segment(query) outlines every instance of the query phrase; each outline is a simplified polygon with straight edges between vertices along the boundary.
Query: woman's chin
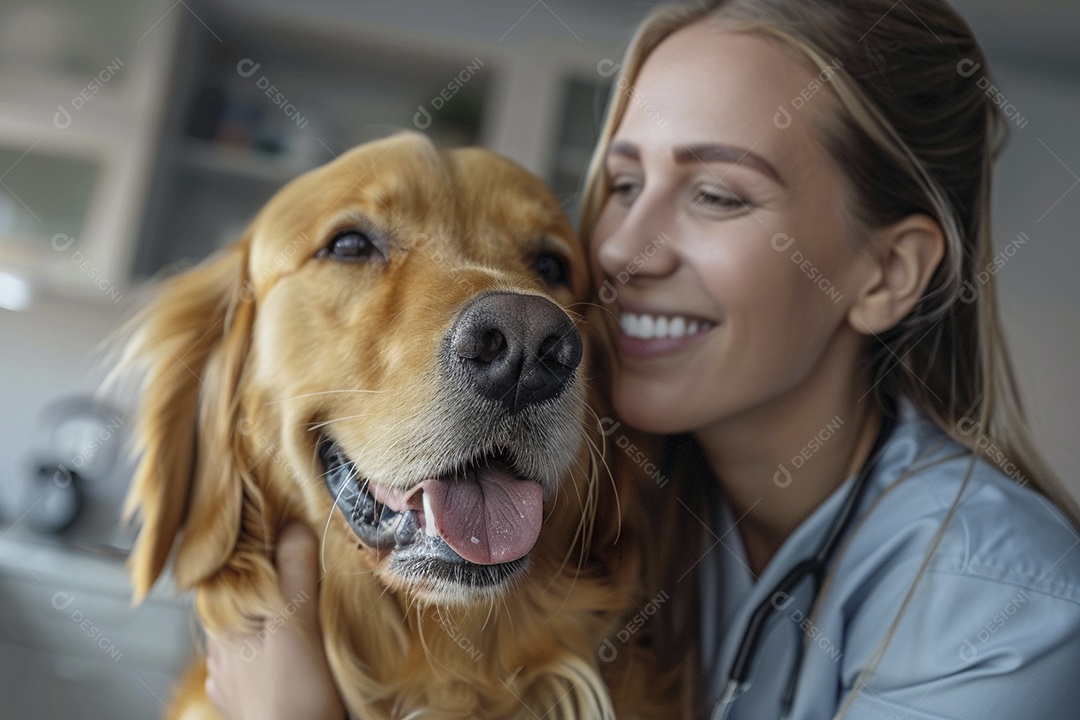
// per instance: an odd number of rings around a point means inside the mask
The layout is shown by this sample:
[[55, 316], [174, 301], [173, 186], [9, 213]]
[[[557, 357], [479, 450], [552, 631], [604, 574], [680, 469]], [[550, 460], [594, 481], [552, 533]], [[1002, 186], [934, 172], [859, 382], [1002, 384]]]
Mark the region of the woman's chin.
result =
[[649, 433], [666, 435], [685, 432], [694, 425], [686, 423], [685, 413], [686, 407], [679, 408], [677, 403], [673, 403], [670, 394], [666, 395], [662, 392], [652, 393], [637, 384], [618, 383], [614, 389], [613, 402], [615, 411], [619, 421], [638, 430]]

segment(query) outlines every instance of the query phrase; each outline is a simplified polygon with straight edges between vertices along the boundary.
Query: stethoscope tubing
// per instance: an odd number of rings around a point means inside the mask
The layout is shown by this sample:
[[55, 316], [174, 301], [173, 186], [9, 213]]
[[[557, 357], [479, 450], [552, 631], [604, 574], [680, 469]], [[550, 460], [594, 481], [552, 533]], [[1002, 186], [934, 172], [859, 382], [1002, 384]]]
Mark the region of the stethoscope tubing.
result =
[[[749, 687], [749, 675], [767, 621], [779, 608], [775, 601], [776, 597], [787, 597], [805, 578], [810, 577], [813, 583], [813, 598], [816, 602], [826, 570], [852, 520], [869, 484], [870, 479], [887, 442], [896, 426], [895, 414], [890, 407], [883, 414], [882, 425], [871, 449], [816, 555], [800, 562], [781, 579], [754, 610], [748, 622], [735, 654], [722, 697], [714, 709], [713, 720], [726, 720], [735, 699]], [[803, 644], [799, 643], [791, 675], [782, 698], [783, 714], [786, 718], [792, 704], [803, 657]]]

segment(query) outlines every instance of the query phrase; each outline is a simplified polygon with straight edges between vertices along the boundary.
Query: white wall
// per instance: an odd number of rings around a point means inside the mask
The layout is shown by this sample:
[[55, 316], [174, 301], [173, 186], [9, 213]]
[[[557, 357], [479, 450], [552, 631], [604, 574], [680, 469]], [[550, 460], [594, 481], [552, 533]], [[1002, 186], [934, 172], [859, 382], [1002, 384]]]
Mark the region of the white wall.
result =
[[28, 312], [13, 312], [0, 309], [0, 514], [0, 520], [11, 520], [19, 501], [16, 491], [20, 481], [28, 472], [28, 465], [43, 447], [42, 428], [35, 426], [37, 415], [46, 404], [65, 395], [96, 390], [99, 376], [89, 354], [118, 322], [120, 307], [111, 303], [78, 302], [45, 296], [40, 298]]
[[1007, 148], [998, 164], [995, 216], [997, 246], [1000, 252], [1022, 232], [1030, 239], [1025, 245], [1017, 245], [998, 272], [1006, 326], [1037, 441], [1053, 465], [1076, 492], [1080, 493], [1080, 332], [1080, 190], [1080, 81], [1000, 64], [998, 88], [1026, 121], [1024, 128], [1014, 128]]

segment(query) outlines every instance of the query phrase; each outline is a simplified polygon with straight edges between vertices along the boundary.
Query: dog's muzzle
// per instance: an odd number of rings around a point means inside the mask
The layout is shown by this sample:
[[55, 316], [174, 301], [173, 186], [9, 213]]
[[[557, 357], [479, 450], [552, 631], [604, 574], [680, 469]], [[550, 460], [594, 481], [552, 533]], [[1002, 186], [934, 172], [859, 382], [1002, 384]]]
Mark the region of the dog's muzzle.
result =
[[[545, 488], [530, 474], [542, 452], [565, 454], [575, 443], [566, 443], [568, 421], [578, 415], [567, 411], [581, 395], [559, 399], [572, 380], [582, 357], [582, 341], [574, 325], [559, 306], [543, 297], [505, 292], [481, 294], [463, 306], [440, 346], [444, 402], [458, 414], [457, 419], [441, 421], [445, 434], [434, 447], [463, 460], [448, 468], [432, 456], [432, 475], [411, 480], [406, 488], [374, 483], [361, 476], [349, 455], [327, 435], [318, 444], [328, 490], [362, 544], [390, 558], [390, 569], [405, 577], [450, 579], [469, 586], [495, 585], [523, 568], [541, 530]], [[543, 458], [540, 467], [570, 467], [570, 457]]]

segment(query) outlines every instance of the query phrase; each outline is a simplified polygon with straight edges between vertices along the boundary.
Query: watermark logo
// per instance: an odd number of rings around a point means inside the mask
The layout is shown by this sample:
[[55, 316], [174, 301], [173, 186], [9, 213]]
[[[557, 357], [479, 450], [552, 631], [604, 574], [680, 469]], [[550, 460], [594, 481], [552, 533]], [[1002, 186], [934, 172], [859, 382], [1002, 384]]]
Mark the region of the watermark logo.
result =
[[256, 424], [251, 418], [244, 418], [237, 425], [237, 430], [241, 436], [248, 437], [261, 448], [261, 455], [270, 461], [285, 469], [287, 473], [303, 485], [303, 476], [292, 463], [285, 451], [280, 447], [266, 434]]
[[[788, 615], [805, 634], [809, 644], [817, 647], [827, 655], [834, 663], [839, 661], [843, 654], [839, 647], [826, 636], [807, 614], [800, 609], [794, 607]], [[776, 610], [786, 612], [793, 599], [791, 595], [783, 591], [774, 593], [770, 599], [770, 602]]]
[[644, 605], [641, 610], [623, 625], [616, 634], [615, 638], [619, 644], [613, 643], [611, 639], [605, 639], [598, 650], [598, 657], [603, 662], [613, 662], [618, 656], [620, 646], [624, 645], [646, 625], [648, 621], [670, 597], [666, 591], [661, 591]]
[[[432, 111], [437, 112], [443, 108], [467, 83], [477, 75], [485, 63], [477, 56], [471, 61], [441, 90], [426, 104], [417, 105], [417, 110], [413, 118], [413, 124], [417, 129], [424, 130], [430, 127], [433, 121]], [[430, 104], [431, 111], [427, 110]]]
[[613, 60], [605, 58], [599, 61], [597, 65], [597, 72], [602, 77], [609, 77], [618, 72], [621, 67], [621, 64]]
[[92, 459], [105, 443], [113, 437], [124, 425], [123, 418], [114, 414], [98, 432], [95, 436], [86, 441], [78, 454], [71, 460], [71, 464], [75, 469], [79, 469], [88, 461]]
[[1019, 611], [1020, 607], [1026, 603], [1028, 599], [1026, 591], [1020, 590], [1017, 595], [1008, 602], [1000, 611], [995, 614], [991, 620], [972, 637], [964, 638], [959, 653], [961, 660], [966, 663], [970, 663], [977, 659], [979, 648], [1006, 624], [1009, 619]]
[[[82, 109], [93, 97], [99, 93], [106, 84], [116, 76], [125, 64], [117, 57], [107, 63], [103, 69], [67, 104], [76, 112]], [[72, 113], [68, 110], [66, 105], [60, 104], [53, 118], [53, 124], [57, 129], [64, 130], [71, 126], [73, 119]]]
[[[630, 104], [638, 108], [649, 118], [656, 122], [659, 128], [667, 127], [668, 120], [651, 102], [624, 77], [619, 77], [616, 82], [618, 89], [629, 98]], [[597, 65], [597, 73], [602, 77], [610, 77], [620, 70], [621, 64], [606, 58], [599, 61]]]
[[[1003, 114], [1019, 129], [1025, 128], [1028, 123], [1028, 119], [1019, 114], [1018, 110], [990, 80], [986, 75], [982, 74], [976, 80], [977, 87], [983, 91], [993, 104], [1000, 108]], [[970, 78], [980, 71], [982, 67], [980, 63], [969, 58], [963, 58], [957, 63], [956, 70], [961, 77]]]
[[54, 609], [67, 615], [86, 635], [98, 647], [115, 663], [123, 657], [123, 653], [119, 649], [104, 633], [101, 629], [88, 618], [81, 609], [76, 606], [69, 612], [76, 599], [72, 594], [58, 590], [51, 598], [51, 604]]
[[977, 286], [970, 281], [964, 280], [961, 286], [959, 298], [962, 302], [969, 304], [975, 301], [979, 296], [979, 289], [984, 285], [1017, 253], [1017, 249], [1027, 243], [1030, 238], [1022, 231], [1017, 237], [996, 254], [984, 268], [976, 274], [974, 278], [978, 284]]
[[628, 436], [622, 433], [616, 434], [622, 423], [609, 417], [602, 417], [599, 422], [600, 428], [604, 435], [609, 437], [616, 435], [613, 441], [618, 448], [639, 468], [660, 487], [666, 486], [670, 480], [660, 470], [644, 451], [633, 443]]
[[76, 242], [75, 238], [63, 233], [58, 233], [51, 239], [51, 246], [58, 252], [66, 254], [71, 261], [76, 264], [86, 277], [90, 279], [95, 285], [107, 295], [114, 304], [119, 302], [123, 296], [116, 287], [105, 275], [102, 270], [87, 258], [77, 249], [68, 252]]
[[[626, 284], [642, 269], [647, 261], [656, 254], [659, 248], [667, 244], [669, 239], [665, 233], [661, 232], [658, 236], [649, 243], [633, 258], [628, 262], [624, 269], [617, 274], [614, 279], [620, 285]], [[605, 279], [599, 293], [600, 300], [606, 304], [614, 303], [618, 296], [618, 289], [609, 279]]]
[[986, 434], [981, 432], [981, 426], [978, 421], [964, 416], [957, 423], [956, 428], [958, 433], [965, 437], [976, 436], [974, 441], [976, 448], [982, 452], [983, 457], [993, 463], [1008, 477], [1021, 486], [1025, 486], [1029, 483], [1028, 479], [1011, 460], [1004, 450], [1000, 447]]
[[61, 465], [62, 466], [57, 466], [53, 473], [52, 480], [53, 484], [61, 489], [65, 489], [71, 485], [74, 481], [75, 474], [67, 468]]
[[[800, 451], [793, 456], [790, 461], [791, 466], [796, 470], [802, 467], [836, 432], [844, 423], [838, 414], [826, 423], [824, 427], [815, 434]], [[781, 463], [774, 475], [773, 481], [779, 488], [786, 488], [791, 484], [793, 477], [786, 464]]]
[[287, 245], [276, 253], [271, 261], [262, 268], [253, 280], [247, 280], [241, 285], [240, 298], [243, 302], [254, 302], [257, 298], [256, 288], [284, 268], [287, 261], [295, 256], [308, 242], [310, 238], [303, 231]]
[[[811, 98], [823, 89], [827, 83], [831, 81], [843, 66], [843, 62], [834, 56], [831, 62], [812, 79], [789, 103], [794, 112], [799, 112]], [[792, 113], [783, 105], [779, 105], [773, 119], [773, 124], [779, 129], [784, 130], [791, 126], [793, 119]]]
[[[307, 127], [309, 121], [287, 97], [264, 75], [260, 75], [255, 83], [257, 88], [262, 91], [270, 100], [273, 105], [281, 110], [286, 117], [293, 121], [297, 128], [303, 129]], [[243, 58], [237, 64], [236, 69], [239, 76], [245, 78], [250, 78], [261, 68], [261, 64], [249, 58]]]
[[309, 598], [305, 591], [301, 591], [285, 605], [284, 612], [275, 615], [264, 622], [262, 627], [256, 635], [254, 640], [246, 637], [237, 653], [244, 662], [252, 662], [258, 657], [263, 643], [272, 635], [282, 628], [285, 624]]
[[[799, 250], [795, 249], [790, 252], [789, 259], [798, 266], [803, 273], [835, 304], [840, 302], [843, 296], [839, 291], [819, 269]], [[784, 253], [795, 243], [795, 238], [784, 233], [777, 233], [771, 240], [772, 247], [779, 252]]]
[[482, 653], [469, 638], [465, 636], [458, 626], [449, 617], [445, 617], [442, 612], [438, 612], [437, 619], [443, 629], [454, 643], [458, 645], [473, 661], [479, 661], [482, 657]]

